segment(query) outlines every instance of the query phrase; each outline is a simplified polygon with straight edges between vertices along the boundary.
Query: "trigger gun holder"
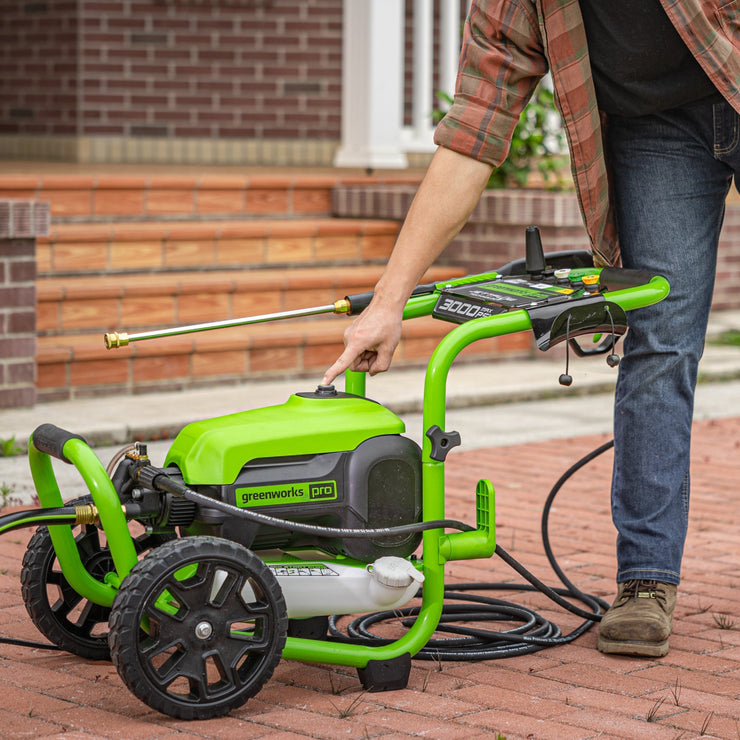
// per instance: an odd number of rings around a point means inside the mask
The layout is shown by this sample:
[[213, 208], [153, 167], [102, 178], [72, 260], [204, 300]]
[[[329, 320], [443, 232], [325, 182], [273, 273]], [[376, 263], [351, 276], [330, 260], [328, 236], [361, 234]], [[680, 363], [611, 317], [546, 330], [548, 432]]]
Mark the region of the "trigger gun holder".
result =
[[[616, 343], [617, 337], [623, 335], [627, 329], [627, 318], [624, 310], [618, 304], [605, 300], [600, 294], [582, 299], [570, 306], [559, 303], [539, 306], [528, 309], [531, 323], [537, 346], [542, 352], [563, 341], [568, 341], [578, 356], [584, 356], [604, 353], [612, 349]], [[575, 340], [574, 336], [606, 332], [610, 335], [596, 347], [584, 350]]]

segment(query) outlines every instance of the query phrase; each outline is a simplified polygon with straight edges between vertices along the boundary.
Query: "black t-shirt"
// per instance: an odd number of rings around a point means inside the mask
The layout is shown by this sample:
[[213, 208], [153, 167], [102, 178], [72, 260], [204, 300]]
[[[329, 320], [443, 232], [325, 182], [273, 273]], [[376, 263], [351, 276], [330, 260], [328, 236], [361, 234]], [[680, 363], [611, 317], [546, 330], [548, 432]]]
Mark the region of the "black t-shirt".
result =
[[669, 109], [694, 105], [706, 102], [721, 102], [721, 96], [699, 64], [691, 54], [660, 4], [658, 0], [579, 0], [586, 32], [598, 104], [606, 113], [627, 116], [645, 115]]

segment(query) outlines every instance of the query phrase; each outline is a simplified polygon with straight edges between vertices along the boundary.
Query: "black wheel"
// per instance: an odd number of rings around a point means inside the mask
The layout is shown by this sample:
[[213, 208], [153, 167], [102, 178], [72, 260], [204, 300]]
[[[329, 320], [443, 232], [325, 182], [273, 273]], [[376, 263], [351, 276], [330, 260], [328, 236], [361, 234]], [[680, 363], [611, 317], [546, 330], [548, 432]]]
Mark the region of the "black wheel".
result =
[[226, 714], [255, 695], [270, 677], [281, 657], [287, 633], [287, 617], [284, 599], [276, 577], [259, 558], [243, 546], [220, 538], [198, 536], [184, 538], [164, 544], [144, 557], [123, 581], [112, 607], [109, 638], [112, 660], [125, 684], [142, 701], [158, 711], [179, 719], [204, 719]]
[[[82, 597], [71, 587], [60, 568], [47, 526], [41, 526], [29, 541], [23, 560], [21, 573], [22, 595], [27, 612], [40, 632], [54, 644], [78, 656], [93, 660], [109, 660], [108, 623], [110, 608], [98, 605]], [[104, 541], [102, 530], [97, 525], [79, 525], [72, 529], [83, 566], [95, 579], [102, 580], [107, 572], [115, 570], [110, 552]], [[142, 534], [134, 539], [136, 551], [141, 553], [166, 541], [166, 536]], [[68, 502], [71, 506], [90, 503], [92, 499], [88, 495]]]

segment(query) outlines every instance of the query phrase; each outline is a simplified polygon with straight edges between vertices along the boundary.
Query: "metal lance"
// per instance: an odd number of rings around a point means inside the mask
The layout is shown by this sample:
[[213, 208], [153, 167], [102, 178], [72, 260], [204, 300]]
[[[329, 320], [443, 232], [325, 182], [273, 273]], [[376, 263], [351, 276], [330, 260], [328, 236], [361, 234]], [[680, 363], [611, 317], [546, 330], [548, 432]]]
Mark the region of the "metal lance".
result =
[[107, 350], [125, 346], [132, 342], [150, 339], [154, 339], [191, 333], [281, 320], [286, 319], [318, 315], [330, 313], [345, 314], [350, 312], [350, 301], [346, 298], [323, 306], [238, 318], [169, 328], [129, 334], [125, 332], [112, 332], [104, 334], [104, 340]]

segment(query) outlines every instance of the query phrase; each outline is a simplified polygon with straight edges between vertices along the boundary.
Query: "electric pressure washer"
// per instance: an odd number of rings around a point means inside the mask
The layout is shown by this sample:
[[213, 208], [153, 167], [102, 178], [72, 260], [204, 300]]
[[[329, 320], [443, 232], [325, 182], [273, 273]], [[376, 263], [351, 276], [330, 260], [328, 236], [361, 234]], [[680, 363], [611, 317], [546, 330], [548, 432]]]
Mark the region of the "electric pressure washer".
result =
[[[404, 435], [405, 425], [397, 415], [365, 395], [365, 374], [348, 371], [343, 393], [328, 385], [292, 395], [285, 403], [191, 423], [177, 435], [161, 468], [152, 464], [142, 443], [127, 447], [105, 468], [83, 438], [48, 423], [36, 428], [29, 442], [30, 468], [42, 508], [0, 517], [0, 532], [40, 524], [28, 544], [21, 575], [23, 600], [34, 624], [55, 647], [89, 659], [111, 659], [127, 687], [148, 706], [179, 719], [202, 719], [226, 714], [260, 691], [281, 658], [355, 667], [364, 689], [375, 691], [406, 687], [413, 657], [429, 657], [435, 631], [446, 629], [456, 636], [446, 641], [454, 660], [491, 657], [478, 629], [441, 625], [454, 619], [445, 603], [444, 564], [498, 554], [531, 582], [587, 621], [569, 639], [598, 620], [602, 601], [587, 598], [561, 576], [567, 589], [548, 589], [496, 545], [493, 484], [484, 478], [476, 485], [476, 526], [445, 518], [445, 458], [461, 437], [445, 428], [446, 378], [453, 361], [471, 342], [515, 332], [532, 331], [541, 351], [563, 341], [579, 354], [608, 353], [608, 363], [618, 364], [613, 344], [627, 329], [626, 311], [662, 301], [670, 287], [662, 276], [614, 268], [593, 268], [590, 253], [575, 250], [544, 255], [536, 227], [527, 229], [526, 257], [492, 272], [418, 287], [405, 306], [404, 319], [429, 315], [458, 324], [439, 343], [428, 364], [424, 389], [422, 448]], [[372, 293], [348, 296], [327, 307], [130, 335], [115, 333], [104, 337], [109, 348], [159, 336], [328, 312], [357, 314], [368, 305]], [[88, 495], [63, 504], [50, 457], [75, 465], [88, 489]], [[497, 633], [529, 650], [558, 643], [559, 632], [541, 624], [528, 635]], [[400, 638], [380, 638], [368, 628], [387, 614], [403, 616], [405, 628]], [[474, 609], [463, 620], [483, 620], [487, 609], [501, 616], [502, 603], [473, 595]], [[354, 624], [347, 635], [337, 627], [337, 615], [369, 614], [368, 621]], [[582, 349], [575, 337], [595, 333], [607, 336]], [[575, 607], [565, 596], [583, 599], [591, 611]], [[570, 384], [566, 360], [562, 383]], [[417, 595], [421, 606], [405, 607]]]

